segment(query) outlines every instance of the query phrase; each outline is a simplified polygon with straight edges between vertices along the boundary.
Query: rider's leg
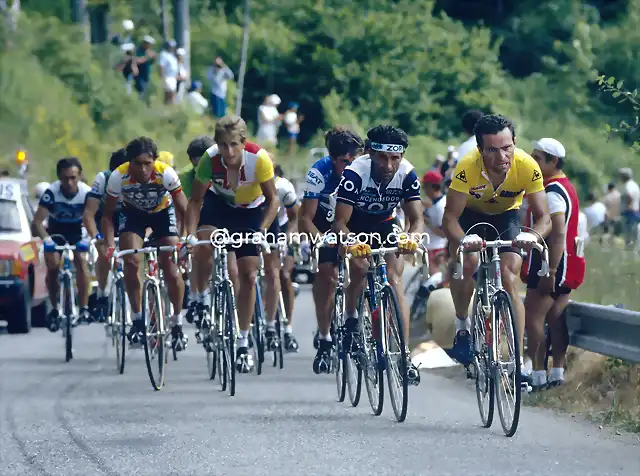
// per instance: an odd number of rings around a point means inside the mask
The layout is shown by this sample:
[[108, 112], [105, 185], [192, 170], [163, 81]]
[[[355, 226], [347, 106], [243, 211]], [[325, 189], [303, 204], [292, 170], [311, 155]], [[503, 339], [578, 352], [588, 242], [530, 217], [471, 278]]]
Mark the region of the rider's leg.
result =
[[90, 279], [87, 260], [87, 254], [78, 252], [74, 254], [74, 263], [76, 270], [76, 280], [78, 288], [78, 301], [81, 309], [81, 313], [85, 319], [89, 318], [88, 301], [89, 299]]
[[60, 289], [58, 276], [60, 265], [60, 252], [45, 252], [44, 255], [46, 267], [47, 269], [45, 282], [49, 297], [52, 307], [51, 311], [47, 317], [48, 325], [50, 331], [55, 332], [59, 327], [58, 316], [60, 315], [61, 311], [59, 303], [59, 293]]
[[[248, 352], [248, 339], [254, 312], [256, 297], [256, 281], [260, 262], [257, 247], [244, 245], [236, 250], [237, 271], [230, 266], [229, 270], [233, 277], [234, 285], [237, 291], [236, 298], [239, 328], [238, 348], [236, 359], [236, 363], [239, 372], [245, 373], [251, 370], [253, 364], [251, 356]], [[247, 250], [247, 248], [254, 248], [255, 250]]]
[[280, 256], [277, 250], [271, 250], [271, 253], [263, 255], [264, 261], [266, 288], [263, 295], [264, 306], [267, 329], [272, 338], [275, 331], [275, 321], [281, 287], [280, 278]]
[[294, 260], [292, 256], [285, 256], [284, 265], [280, 272], [280, 276], [284, 307], [288, 322], [285, 328], [285, 348], [289, 351], [297, 351], [298, 347], [297, 341], [293, 335], [293, 312], [295, 296], [291, 275], [294, 264]]
[[321, 340], [322, 339], [331, 341], [330, 331], [331, 313], [333, 307], [333, 291], [337, 283], [337, 254], [335, 249], [320, 248], [318, 269], [313, 284], [312, 291], [316, 312], [317, 323]]
[[[136, 343], [137, 335], [144, 333], [144, 322], [142, 319], [142, 297], [140, 275], [140, 269], [141, 255], [128, 255], [123, 257], [123, 277], [132, 312], [132, 327], [130, 332], [130, 336], [132, 343]], [[120, 250], [134, 249], [142, 247], [143, 239], [140, 235], [134, 232], [125, 231], [120, 233], [119, 246]]]

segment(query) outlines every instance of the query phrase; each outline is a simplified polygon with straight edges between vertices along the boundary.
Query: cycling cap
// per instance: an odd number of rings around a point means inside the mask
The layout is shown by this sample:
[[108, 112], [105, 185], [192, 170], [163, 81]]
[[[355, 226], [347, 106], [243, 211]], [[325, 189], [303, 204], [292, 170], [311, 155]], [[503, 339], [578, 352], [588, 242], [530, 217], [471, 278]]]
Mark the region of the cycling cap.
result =
[[535, 150], [539, 150], [547, 153], [553, 156], [561, 158], [565, 158], [565, 148], [560, 142], [555, 139], [551, 138], [543, 138], [537, 141], [532, 141], [532, 145]]

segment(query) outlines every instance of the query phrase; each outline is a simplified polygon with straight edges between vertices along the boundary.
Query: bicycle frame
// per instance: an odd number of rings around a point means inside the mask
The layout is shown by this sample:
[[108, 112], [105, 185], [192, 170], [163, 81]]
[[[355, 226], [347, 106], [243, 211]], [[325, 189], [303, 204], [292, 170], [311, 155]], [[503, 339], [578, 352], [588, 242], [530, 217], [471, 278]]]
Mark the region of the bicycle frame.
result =
[[61, 288], [59, 294], [59, 302], [60, 308], [65, 316], [65, 318], [73, 319], [74, 316], [77, 316], [77, 309], [75, 293], [73, 282], [74, 275], [72, 263], [74, 259], [74, 252], [77, 248], [73, 245], [64, 244], [66, 245], [55, 247], [56, 251], [60, 251], [62, 254], [61, 259], [63, 263], [63, 268], [58, 271], [58, 278], [60, 283], [64, 282], [65, 277], [69, 278], [71, 301], [71, 316], [66, 315], [64, 299], [64, 294]]

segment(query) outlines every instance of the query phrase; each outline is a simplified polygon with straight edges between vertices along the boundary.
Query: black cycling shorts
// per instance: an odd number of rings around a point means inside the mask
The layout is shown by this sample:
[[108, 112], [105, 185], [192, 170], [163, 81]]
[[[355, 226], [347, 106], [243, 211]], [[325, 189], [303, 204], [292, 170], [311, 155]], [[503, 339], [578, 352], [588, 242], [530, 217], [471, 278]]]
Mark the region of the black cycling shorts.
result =
[[[474, 234], [478, 235], [486, 241], [491, 241], [499, 239], [507, 241], [514, 240], [516, 236], [520, 233], [520, 212], [518, 209], [506, 211], [500, 214], [490, 215], [465, 208], [459, 219], [459, 223], [465, 234], [474, 225], [481, 223], [488, 223], [492, 225], [498, 230], [499, 237], [493, 228], [483, 225], [474, 227], [469, 234]], [[503, 247], [498, 249], [499, 253], [510, 252], [520, 254], [520, 250], [513, 247]]]
[[[66, 244], [75, 245], [82, 240], [82, 224], [71, 224], [52, 222], [50, 218], [47, 229], [47, 232], [51, 237], [57, 246], [63, 246]], [[61, 239], [60, 236], [52, 236], [54, 235], [60, 235], [65, 239]]]
[[[112, 217], [113, 223], [114, 235], [115, 237], [119, 236], [119, 231], [120, 213], [121, 209], [117, 209], [114, 213]], [[102, 216], [102, 206], [97, 211], [95, 216], [95, 220], [98, 232], [103, 235], [101, 224]]]
[[146, 228], [152, 228], [153, 240], [159, 239], [167, 237], [179, 236], [175, 211], [175, 207], [172, 205], [162, 210], [154, 213], [144, 212], [127, 206], [123, 206], [119, 215], [119, 233], [134, 233], [144, 239], [146, 235]]
[[[230, 206], [228, 203], [208, 189], [205, 195], [200, 213], [200, 217], [198, 227], [207, 226], [212, 226], [216, 228], [226, 228], [230, 235], [236, 233], [241, 233], [246, 234], [260, 231], [260, 226], [264, 213], [264, 207], [252, 208], [242, 208]], [[228, 251], [234, 252], [238, 259], [249, 256], [259, 256], [259, 245], [245, 244], [239, 247], [227, 247]], [[277, 225], [277, 218], [274, 223]]]
[[[537, 273], [541, 268], [542, 261], [540, 253], [536, 250], [531, 250], [531, 257], [528, 271], [527, 286], [528, 289], [537, 289], [541, 278]], [[561, 295], [565, 295], [571, 293], [571, 289], [560, 284], [564, 280], [565, 272], [565, 254], [563, 254], [557, 269], [555, 285], [555, 291], [550, 294], [553, 299], [557, 299]]]

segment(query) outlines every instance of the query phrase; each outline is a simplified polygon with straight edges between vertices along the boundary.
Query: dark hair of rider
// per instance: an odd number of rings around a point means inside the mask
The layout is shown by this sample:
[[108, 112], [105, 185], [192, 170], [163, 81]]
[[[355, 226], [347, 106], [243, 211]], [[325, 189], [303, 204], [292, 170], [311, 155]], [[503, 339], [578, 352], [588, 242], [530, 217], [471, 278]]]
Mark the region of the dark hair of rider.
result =
[[484, 115], [482, 111], [475, 109], [467, 111], [462, 117], [462, 121], [461, 122], [464, 129], [470, 136], [474, 133], [474, 129], [477, 123]]
[[150, 138], [142, 136], [134, 139], [128, 143], [126, 147], [126, 151], [127, 157], [129, 161], [133, 161], [137, 157], [146, 154], [155, 159], [159, 158], [158, 157], [158, 151], [156, 143]]
[[284, 177], [284, 172], [281, 166], [282, 165], [276, 164], [274, 167], [274, 172], [276, 176], [280, 177]]
[[331, 158], [336, 159], [337, 157], [344, 156], [348, 154], [353, 157], [362, 153], [364, 149], [364, 144], [362, 138], [354, 132], [343, 126], [337, 126], [328, 131], [325, 136], [325, 144]]
[[402, 145], [406, 149], [408, 146], [408, 137], [405, 131], [399, 128], [389, 125], [378, 125], [368, 131], [367, 136], [371, 142], [386, 144]]
[[57, 162], [56, 169], [56, 173], [58, 177], [59, 177], [62, 170], [70, 168], [76, 166], [79, 170], [79, 172], [82, 172], [82, 166], [78, 158], [74, 157], [67, 157], [61, 159]]
[[121, 148], [113, 152], [110, 158], [109, 165], [109, 171], [113, 171], [123, 164], [128, 162], [127, 152], [125, 148]]
[[501, 115], [484, 115], [477, 123], [474, 129], [477, 144], [482, 148], [483, 144], [483, 135], [495, 135], [507, 128], [511, 131], [512, 139], [515, 139], [515, 131], [513, 122], [509, 119]]
[[190, 160], [200, 159], [206, 151], [215, 144], [213, 137], [207, 136], [199, 136], [192, 140], [189, 144], [187, 150], [187, 154]]

